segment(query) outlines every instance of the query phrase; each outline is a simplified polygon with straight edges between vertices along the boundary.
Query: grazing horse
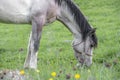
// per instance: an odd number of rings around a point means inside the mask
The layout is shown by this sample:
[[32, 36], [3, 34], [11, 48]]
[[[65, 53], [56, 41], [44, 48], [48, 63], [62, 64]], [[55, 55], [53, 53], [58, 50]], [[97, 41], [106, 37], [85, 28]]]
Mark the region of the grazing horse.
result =
[[75, 55], [79, 63], [89, 66], [92, 64], [92, 58], [93, 50], [97, 45], [97, 38], [95, 33], [95, 29], [92, 28], [84, 16], [79, 9], [72, 1], [73, 0], [0, 0], [0, 22], [9, 23], [27, 24], [31, 24], [32, 26], [32, 30], [30, 36], [28, 47], [28, 54], [25, 61], [24, 66], [26, 68], [31, 68], [36, 69], [37, 67], [37, 56], [40, 42], [43, 26], [55, 21], [56, 20], [58, 20], [64, 24], [72, 33], [74, 37], [74, 39], [72, 45]]

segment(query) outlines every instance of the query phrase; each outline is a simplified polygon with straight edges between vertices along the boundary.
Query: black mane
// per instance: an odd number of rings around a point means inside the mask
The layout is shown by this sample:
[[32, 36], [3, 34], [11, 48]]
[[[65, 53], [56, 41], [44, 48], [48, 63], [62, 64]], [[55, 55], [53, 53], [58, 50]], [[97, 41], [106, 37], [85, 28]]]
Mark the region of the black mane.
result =
[[[74, 16], [74, 20], [75, 19], [77, 24], [78, 24], [82, 35], [82, 39], [85, 40], [89, 33], [89, 32], [93, 30], [87, 20], [77, 6], [70, 0], [55, 0], [55, 1], [59, 6], [63, 3], [62, 2], [66, 3], [66, 4], [69, 8], [71, 12]], [[91, 39], [92, 39], [94, 43], [94, 47], [97, 46], [97, 38], [95, 33], [93, 33]]]

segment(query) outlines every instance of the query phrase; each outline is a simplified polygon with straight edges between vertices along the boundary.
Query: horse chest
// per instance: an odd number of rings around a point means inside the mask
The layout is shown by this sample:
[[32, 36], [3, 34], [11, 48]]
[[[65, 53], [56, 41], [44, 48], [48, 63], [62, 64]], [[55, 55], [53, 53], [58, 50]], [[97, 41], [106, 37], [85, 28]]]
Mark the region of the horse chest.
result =
[[48, 9], [47, 13], [46, 24], [50, 23], [56, 20], [56, 19], [58, 12], [58, 6], [54, 5], [56, 4], [54, 3], [48, 6], [50, 6]]
[[46, 24], [48, 24], [56, 20], [56, 13], [54, 11], [52, 12], [47, 13]]

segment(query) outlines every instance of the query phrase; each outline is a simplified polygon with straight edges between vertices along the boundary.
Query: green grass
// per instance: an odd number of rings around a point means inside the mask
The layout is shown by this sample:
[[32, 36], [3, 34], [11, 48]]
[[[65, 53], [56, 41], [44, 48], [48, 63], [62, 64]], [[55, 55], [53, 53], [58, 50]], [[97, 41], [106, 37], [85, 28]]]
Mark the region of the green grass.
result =
[[[51, 77], [50, 73], [54, 71], [61, 76], [55, 78], [55, 80], [66, 80], [66, 74], [71, 74], [71, 77], [72, 76], [70, 80], [76, 80], [73, 78], [76, 73], [79, 73], [81, 76], [80, 80], [86, 80], [91, 77], [96, 79], [97, 80], [120, 80], [120, 61], [119, 63], [120, 57], [120, 9], [120, 1], [118, 0], [74, 0], [76, 4], [80, 7], [81, 10], [87, 18], [89, 22], [93, 27], [97, 28], [97, 32], [96, 33], [98, 37], [99, 43], [98, 47], [94, 51], [93, 61], [93, 65], [89, 68], [84, 67], [79, 69], [73, 70], [74, 66], [76, 65], [77, 61], [74, 56], [73, 51], [71, 45], [71, 43], [73, 39], [72, 34], [60, 23], [56, 21], [54, 23], [44, 27], [42, 35], [41, 44], [41, 45], [38, 56], [38, 68], [40, 71], [40, 73], [35, 73], [34, 71], [30, 71], [26, 70], [26, 73], [30, 75], [34, 75], [35, 80], [47, 80]], [[0, 27], [0, 69], [11, 69], [15, 70], [16, 69], [23, 69], [23, 64], [26, 56], [27, 50], [27, 46], [28, 42], [29, 34], [31, 30], [31, 26], [29, 25], [24, 25], [6, 24], [2, 24], [1, 22]], [[91, 71], [89, 73], [88, 69], [89, 70]], [[117, 62], [116, 63], [116, 64], [113, 63]], [[62, 73], [59, 72], [62, 71]]]

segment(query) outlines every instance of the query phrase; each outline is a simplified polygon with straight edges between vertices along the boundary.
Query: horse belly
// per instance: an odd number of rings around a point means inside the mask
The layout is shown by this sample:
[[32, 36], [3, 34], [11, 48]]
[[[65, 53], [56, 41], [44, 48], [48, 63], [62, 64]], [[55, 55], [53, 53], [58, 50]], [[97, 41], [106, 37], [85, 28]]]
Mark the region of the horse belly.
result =
[[28, 15], [20, 14], [10, 14], [0, 13], [0, 22], [7, 23], [29, 23], [29, 19]]
[[11, 23], [29, 23], [30, 19], [29, 18], [29, 13], [30, 3], [31, 5], [30, 0], [25, 0], [27, 1], [23, 0], [0, 0], [0, 22]]

